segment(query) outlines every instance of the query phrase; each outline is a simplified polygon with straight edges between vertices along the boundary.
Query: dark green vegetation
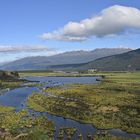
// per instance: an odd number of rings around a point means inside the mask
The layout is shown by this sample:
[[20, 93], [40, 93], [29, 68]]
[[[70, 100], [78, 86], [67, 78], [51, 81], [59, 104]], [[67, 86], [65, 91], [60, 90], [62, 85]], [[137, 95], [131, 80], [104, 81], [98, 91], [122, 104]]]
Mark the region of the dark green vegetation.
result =
[[0, 67], [0, 69], [9, 70], [44, 70], [49, 69], [54, 65], [72, 64], [86, 63], [93, 60], [107, 56], [116, 55], [114, 54], [119, 54], [130, 51], [132, 49], [120, 48], [104, 48], [102, 49], [96, 49], [92, 51], [77, 51], [67, 52], [59, 54], [53, 56], [43, 57], [44, 56], [32, 57], [25, 58], [12, 62], [11, 62]]
[[140, 103], [139, 105], [140, 99], [140, 73], [107, 73], [101, 84], [95, 85], [78, 85], [80, 84], [72, 85], [66, 85], [62, 87], [56, 87], [48, 88], [44, 91], [54, 95], [56, 97], [51, 97], [43, 94], [37, 93], [32, 94], [28, 99], [28, 105], [32, 108], [37, 111], [47, 112], [69, 118], [84, 122], [93, 124], [95, 127], [100, 128], [106, 129], [113, 128], [119, 128], [128, 132], [140, 134]]
[[8, 71], [10, 72], [6, 71], [8, 72], [4, 71], [0, 71], [0, 79], [6, 79], [10, 80], [11, 79], [15, 79], [19, 78], [19, 76], [18, 72], [14, 71], [16, 72], [10, 71], [12, 72]]
[[19, 78], [19, 76], [18, 72], [12, 72], [0, 71], [0, 89], [12, 89], [20, 86], [24, 83], [28, 81], [25, 80], [21, 80], [17, 79]]

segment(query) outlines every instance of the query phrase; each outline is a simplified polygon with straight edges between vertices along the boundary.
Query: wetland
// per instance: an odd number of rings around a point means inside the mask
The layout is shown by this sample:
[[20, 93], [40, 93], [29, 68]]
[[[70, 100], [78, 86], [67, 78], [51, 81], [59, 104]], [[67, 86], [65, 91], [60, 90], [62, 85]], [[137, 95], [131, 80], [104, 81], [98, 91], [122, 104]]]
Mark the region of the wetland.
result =
[[38, 82], [33, 84], [26, 82], [24, 86], [20, 86], [9, 90], [4, 93], [0, 96], [0, 129], [1, 133], [0, 135], [2, 139], [12, 139], [34, 139], [40, 140], [53, 139], [63, 139], [65, 140], [70, 139], [74, 140], [79, 139], [87, 140], [98, 139], [140, 139], [140, 107], [139, 103], [140, 99], [140, 73], [103, 73], [104, 77], [96, 76], [101, 74], [88, 77], [71, 77], [62, 76], [56, 77], [40, 76], [42, 77], [34, 76], [24, 77], [24, 79]]

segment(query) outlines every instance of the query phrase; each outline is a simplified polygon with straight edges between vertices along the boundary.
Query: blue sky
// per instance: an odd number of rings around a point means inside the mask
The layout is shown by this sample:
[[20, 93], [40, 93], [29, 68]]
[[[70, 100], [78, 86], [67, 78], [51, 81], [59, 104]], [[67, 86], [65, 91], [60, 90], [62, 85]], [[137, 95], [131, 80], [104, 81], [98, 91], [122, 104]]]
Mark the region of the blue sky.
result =
[[[109, 16], [111, 12], [115, 12], [120, 8], [124, 10], [126, 6], [126, 12], [131, 11], [132, 17], [127, 19], [129, 23], [133, 20], [137, 22], [139, 21], [139, 11], [135, 10], [140, 10], [140, 0], [0, 0], [0, 62], [10, 61], [13, 60], [28, 56], [45, 55], [51, 55], [57, 53], [66, 51], [79, 50], [92, 50], [96, 48], [113, 47], [121, 47], [140, 48], [140, 22], [136, 24], [135, 23], [129, 24], [125, 22], [118, 22], [115, 28], [111, 25], [115, 22], [112, 20], [108, 21], [105, 19], [100, 23], [96, 27], [96, 29], [93, 28], [93, 21], [95, 17], [102, 18]], [[117, 29], [113, 32], [111, 29], [105, 30], [110, 26]], [[86, 24], [90, 22], [91, 24], [91, 28], [92, 32], [90, 32], [90, 28]], [[84, 24], [81, 22], [86, 19], [90, 20]], [[116, 5], [122, 6], [124, 7], [113, 7]], [[132, 7], [136, 9], [130, 10], [129, 7]], [[85, 27], [82, 32], [81, 26]], [[106, 9], [106, 13], [102, 11]], [[75, 28], [75, 23], [78, 24]], [[71, 31], [76, 28], [74, 32]], [[138, 16], [136, 17], [136, 12]], [[97, 28], [101, 26], [100, 29]]]

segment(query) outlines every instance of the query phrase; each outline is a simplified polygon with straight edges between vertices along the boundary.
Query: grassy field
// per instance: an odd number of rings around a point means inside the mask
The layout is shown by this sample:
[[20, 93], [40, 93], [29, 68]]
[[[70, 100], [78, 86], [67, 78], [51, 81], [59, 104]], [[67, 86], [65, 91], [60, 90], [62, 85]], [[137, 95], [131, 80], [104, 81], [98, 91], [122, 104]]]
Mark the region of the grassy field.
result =
[[107, 72], [103, 73], [84, 73], [72, 72], [74, 73], [59, 71], [61, 72], [56, 71], [58, 72], [54, 72], [42, 71], [19, 71], [19, 73], [20, 77], [33, 76], [50, 76], [61, 77], [61, 76], [65, 77], [63, 76], [67, 77], [71, 77], [76, 76], [74, 77], [81, 76], [89, 76], [104, 75], [108, 75], [108, 72], [106, 73]]
[[[74, 77], [81, 76], [104, 76], [102, 75], [107, 76], [113, 75], [116, 76], [120, 75], [121, 76], [126, 76], [126, 77], [132, 74], [130, 73], [132, 72], [123, 72], [125, 71], [120, 72], [116, 71], [117, 72], [97, 72], [89, 73], [91, 72], [87, 73], [83, 73], [73, 72], [69, 72], [57, 71], [55, 72], [47, 71], [43, 70], [45, 71], [20, 71], [18, 72], [20, 77], [37, 76], [51, 76], [62, 77], [60, 76], [65, 77], [65, 76], [67, 77], [71, 77], [76, 76]], [[133, 75], [139, 75], [140, 72], [134, 72]], [[126, 75], [123, 74], [127, 73], [126, 74]]]
[[44, 91], [57, 96], [55, 97], [48, 97], [47, 95], [43, 95], [39, 93], [33, 93], [28, 99], [28, 105], [35, 110], [40, 111], [47, 112], [76, 120], [87, 123], [91, 123], [97, 128], [107, 129], [112, 128], [119, 128], [123, 130], [128, 132], [140, 134], [140, 77], [140, 73], [106, 73], [104, 78], [101, 84], [93, 85], [82, 85], [78, 84], [70, 85], [65, 85], [62, 87], [56, 87], [48, 88]]

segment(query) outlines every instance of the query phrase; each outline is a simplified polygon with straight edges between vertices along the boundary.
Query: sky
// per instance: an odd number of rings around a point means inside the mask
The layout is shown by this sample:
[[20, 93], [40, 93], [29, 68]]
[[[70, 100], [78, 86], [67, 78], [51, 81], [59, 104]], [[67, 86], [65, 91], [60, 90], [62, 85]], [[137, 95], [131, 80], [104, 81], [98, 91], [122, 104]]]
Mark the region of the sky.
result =
[[135, 49], [140, 47], [140, 0], [0, 0], [0, 63], [8, 62], [25, 57], [34, 56], [47, 56], [56, 54], [61, 52], [77, 50], [92, 50], [98, 48], [108, 48], [125, 47]]

